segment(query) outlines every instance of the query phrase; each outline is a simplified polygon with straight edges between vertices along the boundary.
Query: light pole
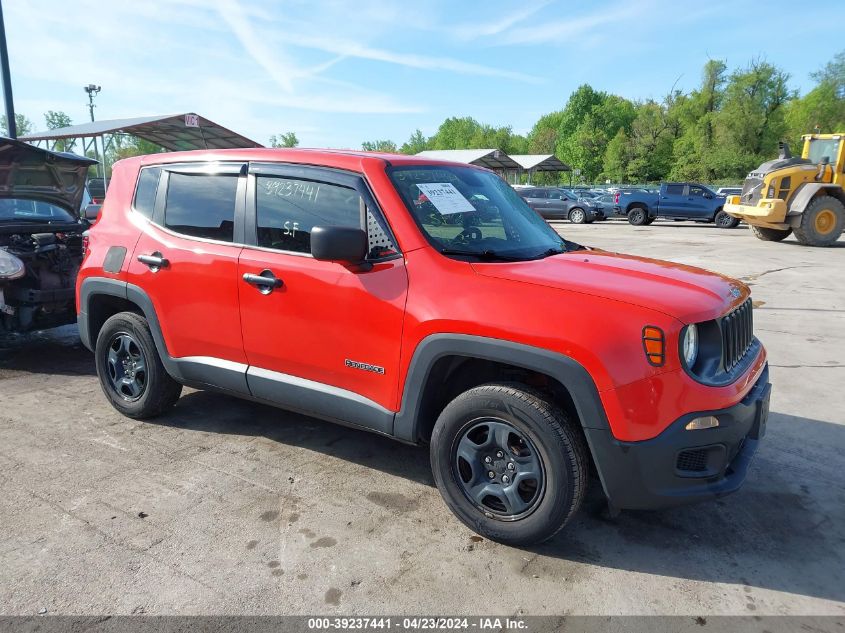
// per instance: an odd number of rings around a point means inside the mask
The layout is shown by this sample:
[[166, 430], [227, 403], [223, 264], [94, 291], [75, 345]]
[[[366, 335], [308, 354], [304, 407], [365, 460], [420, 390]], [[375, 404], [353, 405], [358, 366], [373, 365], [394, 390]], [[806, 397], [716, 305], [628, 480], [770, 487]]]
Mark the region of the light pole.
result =
[[[90, 114], [91, 121], [95, 122], [94, 111], [94, 96], [101, 91], [101, 87], [93, 84], [89, 84], [83, 88], [88, 94], [89, 102], [88, 106]], [[96, 134], [93, 139], [95, 158], [97, 161], [97, 174], [100, 175], [100, 162], [96, 139]], [[105, 190], [105, 171], [103, 168], [103, 184]], [[103, 158], [105, 161], [105, 145], [103, 148]]]
[[10, 73], [4, 21], [2, 10], [2, 4], [0, 1], [0, 64], [2, 77], [2, 81], [7, 122], [7, 130], [9, 137], [13, 139], [17, 138], [17, 134]]

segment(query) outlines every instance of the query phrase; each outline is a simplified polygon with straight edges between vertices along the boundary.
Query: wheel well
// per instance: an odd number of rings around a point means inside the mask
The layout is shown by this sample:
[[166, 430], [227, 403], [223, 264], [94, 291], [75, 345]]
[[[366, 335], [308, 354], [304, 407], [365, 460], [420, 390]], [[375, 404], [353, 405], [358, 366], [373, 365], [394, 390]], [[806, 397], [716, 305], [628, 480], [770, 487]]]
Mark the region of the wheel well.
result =
[[631, 212], [632, 210], [637, 209], [642, 209], [647, 212], [648, 211], [647, 206], [642, 203], [634, 202], [629, 205], [626, 209], [626, 214]]
[[421, 403], [418, 420], [418, 439], [424, 442], [429, 441], [435, 422], [446, 405], [461, 393], [477, 386], [492, 382], [518, 382], [550, 395], [552, 400], [566, 412], [569, 417], [578, 423], [573, 425], [579, 432], [584, 433], [571, 395], [565, 386], [552, 377], [536, 371], [505, 363], [462, 356], [447, 356], [437, 360], [430, 371], [420, 399]]
[[134, 303], [124, 298], [105, 294], [97, 294], [90, 297], [87, 308], [88, 320], [89, 336], [92, 346], [95, 344], [100, 330], [105, 322], [112, 316], [121, 312], [132, 312], [143, 316], [142, 310]]

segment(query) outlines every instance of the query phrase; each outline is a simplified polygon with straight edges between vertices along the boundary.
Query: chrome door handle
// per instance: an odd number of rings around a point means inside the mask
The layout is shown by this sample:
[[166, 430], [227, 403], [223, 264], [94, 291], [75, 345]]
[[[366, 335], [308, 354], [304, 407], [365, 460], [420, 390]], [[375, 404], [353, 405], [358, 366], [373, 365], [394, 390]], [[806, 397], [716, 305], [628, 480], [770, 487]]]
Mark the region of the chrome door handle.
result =
[[136, 257], [138, 261], [148, 266], [152, 272], [158, 272], [161, 268], [165, 268], [169, 266], [169, 260], [163, 257], [160, 252], [156, 251], [150, 255], [140, 255]]

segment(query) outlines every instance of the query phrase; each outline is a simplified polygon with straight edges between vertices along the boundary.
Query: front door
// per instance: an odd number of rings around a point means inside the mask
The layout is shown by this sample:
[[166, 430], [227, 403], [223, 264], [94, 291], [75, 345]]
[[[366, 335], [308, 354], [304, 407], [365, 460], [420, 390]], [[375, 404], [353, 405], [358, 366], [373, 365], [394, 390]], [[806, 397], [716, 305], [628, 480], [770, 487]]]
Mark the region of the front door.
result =
[[[397, 409], [400, 344], [408, 281], [404, 261], [378, 208], [374, 204], [362, 177], [346, 172], [310, 167], [252, 164], [247, 188], [246, 243], [238, 267], [239, 289], [244, 346], [249, 363], [248, 382], [252, 395], [315, 415], [350, 422], [385, 432], [392, 431], [392, 412]], [[336, 263], [315, 260], [310, 254], [310, 234], [313, 227], [330, 225], [361, 227], [369, 233], [371, 267], [355, 269]]]

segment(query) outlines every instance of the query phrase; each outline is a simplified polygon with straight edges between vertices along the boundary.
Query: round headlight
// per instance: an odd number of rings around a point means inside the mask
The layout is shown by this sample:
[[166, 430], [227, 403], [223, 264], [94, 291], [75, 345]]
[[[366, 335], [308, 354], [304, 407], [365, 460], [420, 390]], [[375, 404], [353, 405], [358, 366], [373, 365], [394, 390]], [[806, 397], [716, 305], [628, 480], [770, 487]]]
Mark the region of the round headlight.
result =
[[682, 347], [683, 355], [685, 363], [688, 368], [692, 368], [697, 358], [698, 352], [698, 336], [697, 327], [695, 324], [691, 324], [686, 327], [683, 338]]
[[0, 279], [10, 280], [19, 278], [23, 276], [25, 271], [24, 263], [18, 258], [4, 250], [0, 248]]

